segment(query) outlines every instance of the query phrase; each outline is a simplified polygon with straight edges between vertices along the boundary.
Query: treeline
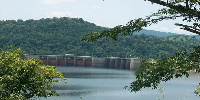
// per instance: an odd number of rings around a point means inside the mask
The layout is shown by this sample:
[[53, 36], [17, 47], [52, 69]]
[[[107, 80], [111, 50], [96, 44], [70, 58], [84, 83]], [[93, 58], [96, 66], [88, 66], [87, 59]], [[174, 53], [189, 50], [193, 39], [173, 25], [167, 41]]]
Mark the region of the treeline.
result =
[[20, 48], [26, 52], [24, 53], [31, 54], [37, 54], [41, 55], [50, 54], [74, 54], [78, 56], [86, 55], [90, 56], [107, 57], [111, 56], [126, 57], [132, 57], [155, 58], [162, 58], [167, 57], [172, 55], [179, 50], [184, 50], [191, 49], [200, 42], [195, 37], [189, 36], [179, 35], [164, 37], [157, 37], [155, 36], [142, 34], [123, 37], [119, 37], [118, 41], [113, 41], [109, 39], [101, 39], [97, 41], [91, 42], [85, 42], [81, 41], [82, 36], [87, 33], [98, 31], [101, 31], [107, 29], [104, 27], [96, 26], [95, 24], [87, 22], [80, 18], [73, 18], [65, 17], [59, 18], [53, 17], [55, 18], [49, 18], [37, 20], [25, 20], [27, 21], [19, 20], [12, 20], [0, 21], [0, 49], [3, 49], [11, 45], [16, 48]]

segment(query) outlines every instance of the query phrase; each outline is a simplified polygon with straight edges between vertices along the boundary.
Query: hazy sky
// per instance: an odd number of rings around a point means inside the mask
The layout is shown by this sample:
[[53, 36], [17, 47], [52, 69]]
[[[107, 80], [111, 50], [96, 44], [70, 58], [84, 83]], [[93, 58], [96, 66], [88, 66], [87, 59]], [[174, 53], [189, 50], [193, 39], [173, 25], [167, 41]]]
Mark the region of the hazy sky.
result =
[[[15, 19], [13, 20], [21, 19], [25, 20], [30, 19], [53, 18], [51, 17], [67, 17], [82, 18], [86, 21], [93, 23], [100, 26], [109, 27], [113, 27], [117, 25], [123, 25], [127, 23], [129, 21], [133, 19], [141, 18], [145, 18], [145, 16], [149, 15], [161, 8], [163, 7], [143, 0], [89, 0], [0, 0], [0, 20], [8, 20]], [[147, 27], [147, 29], [154, 30], [169, 32], [182, 33], [188, 34], [188, 33], [181, 30], [177, 27], [174, 25], [173, 21], [165, 21], [158, 24]]]

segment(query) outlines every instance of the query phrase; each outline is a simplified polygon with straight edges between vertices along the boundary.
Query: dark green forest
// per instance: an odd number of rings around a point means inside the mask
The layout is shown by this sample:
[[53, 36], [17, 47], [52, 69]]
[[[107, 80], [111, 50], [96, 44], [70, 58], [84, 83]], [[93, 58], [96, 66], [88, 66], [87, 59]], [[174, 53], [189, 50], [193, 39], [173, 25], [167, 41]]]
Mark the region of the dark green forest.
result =
[[[115, 41], [105, 38], [92, 42], [85, 42], [81, 41], [82, 36], [86, 34], [91, 32], [102, 31], [108, 28], [105, 27], [97, 26], [93, 23], [85, 21], [81, 18], [73, 18], [65, 17], [59, 18], [53, 17], [55, 18], [49, 18], [37, 20], [32, 20], [32, 19], [24, 21], [22, 20], [10, 20], [0, 21], [0, 49], [5, 49], [11, 45], [15, 48], [21, 48], [27, 54], [43, 55], [50, 54], [74, 54], [78, 56], [82, 56], [85, 55], [89, 56], [108, 57], [112, 56], [123, 57], [131, 57], [154, 58], [163, 58], [171, 56], [175, 53], [180, 50], [186, 50], [191, 49], [199, 43], [199, 40], [194, 37], [196, 36], [192, 36], [180, 35], [175, 34], [165, 35], [168, 33], [163, 34], [163, 36], [153, 36], [152, 34], [156, 31], [148, 31], [152, 33], [150, 36], [144, 32], [149, 30], [139, 32], [140, 34], [135, 34], [130, 36], [120, 37]], [[156, 32], [157, 35], [160, 32]]]

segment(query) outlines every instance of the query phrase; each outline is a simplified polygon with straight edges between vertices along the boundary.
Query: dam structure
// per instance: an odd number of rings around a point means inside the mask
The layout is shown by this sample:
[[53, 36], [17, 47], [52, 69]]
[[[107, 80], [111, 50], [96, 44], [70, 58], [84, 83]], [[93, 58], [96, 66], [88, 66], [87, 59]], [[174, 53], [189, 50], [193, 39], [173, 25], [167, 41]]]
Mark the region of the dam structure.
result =
[[69, 66], [80, 67], [89, 67], [104, 68], [121, 69], [126, 69], [135, 70], [139, 68], [140, 67], [140, 63], [141, 59], [139, 58], [128, 58], [110, 57], [101, 57], [83, 56], [76, 56], [72, 54], [66, 54], [64, 55], [27, 55], [26, 58], [29, 59], [33, 58], [36, 59], [40, 59], [45, 65], [56, 66], [61, 66], [65, 67]]

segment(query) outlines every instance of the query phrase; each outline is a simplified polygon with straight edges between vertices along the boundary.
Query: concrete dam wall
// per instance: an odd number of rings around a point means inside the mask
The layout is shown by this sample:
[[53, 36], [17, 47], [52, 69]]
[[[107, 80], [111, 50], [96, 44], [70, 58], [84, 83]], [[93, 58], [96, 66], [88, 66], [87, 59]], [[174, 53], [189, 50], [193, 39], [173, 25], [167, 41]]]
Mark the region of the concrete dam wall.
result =
[[63, 55], [30, 55], [25, 57], [29, 59], [29, 58], [40, 59], [45, 65], [56, 66], [73, 66], [86, 67], [109, 68], [126, 69], [135, 70], [139, 68], [141, 59], [139, 58], [128, 58], [110, 57], [100, 57], [82, 56], [75, 56], [72, 54], [67, 54]]

